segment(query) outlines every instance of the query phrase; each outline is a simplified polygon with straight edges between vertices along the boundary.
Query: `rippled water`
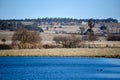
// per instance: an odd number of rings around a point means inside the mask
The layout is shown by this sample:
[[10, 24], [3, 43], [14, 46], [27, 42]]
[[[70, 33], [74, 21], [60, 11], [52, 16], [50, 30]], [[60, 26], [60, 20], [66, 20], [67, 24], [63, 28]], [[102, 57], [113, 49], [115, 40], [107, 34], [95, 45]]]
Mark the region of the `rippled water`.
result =
[[0, 57], [0, 80], [120, 80], [120, 59], [116, 59], [100, 58], [90, 58], [72, 57]]

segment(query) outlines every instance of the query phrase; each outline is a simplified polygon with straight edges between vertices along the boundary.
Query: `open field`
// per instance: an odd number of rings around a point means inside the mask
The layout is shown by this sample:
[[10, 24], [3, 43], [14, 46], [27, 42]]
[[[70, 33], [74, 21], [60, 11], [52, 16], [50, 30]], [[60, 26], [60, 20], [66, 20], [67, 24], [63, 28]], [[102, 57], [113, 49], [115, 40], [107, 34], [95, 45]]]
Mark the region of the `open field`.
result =
[[120, 48], [73, 48], [69, 49], [63, 48], [59, 49], [55, 48], [57, 49], [27, 49], [13, 50], [0, 50], [0, 56], [70, 56], [85, 57], [105, 57], [116, 58], [120, 58]]

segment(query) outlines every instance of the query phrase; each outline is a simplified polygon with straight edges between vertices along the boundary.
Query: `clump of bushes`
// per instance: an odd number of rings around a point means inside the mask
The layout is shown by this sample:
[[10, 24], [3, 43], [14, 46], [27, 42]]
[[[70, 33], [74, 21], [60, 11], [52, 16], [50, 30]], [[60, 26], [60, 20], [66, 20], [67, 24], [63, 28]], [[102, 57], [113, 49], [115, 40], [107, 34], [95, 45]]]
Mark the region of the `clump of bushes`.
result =
[[6, 39], [4, 38], [0, 40], [4, 43], [2, 44], [0, 44], [0, 50], [8, 49], [12, 49], [12, 45], [6, 44], [5, 45]]
[[80, 47], [80, 42], [82, 41], [80, 37], [81, 36], [77, 36], [73, 34], [74, 35], [64, 36], [60, 36], [62, 35], [56, 36], [52, 39], [59, 45], [60, 43], [63, 47], [64, 48], [76, 48]]
[[0, 50], [8, 49], [12, 49], [12, 45], [2, 44], [0, 44]]
[[52, 44], [45, 44], [44, 43], [43, 48], [47, 49], [48, 48], [57, 48], [57, 46]]
[[110, 41], [120, 41], [120, 35], [108, 35], [107, 40]]

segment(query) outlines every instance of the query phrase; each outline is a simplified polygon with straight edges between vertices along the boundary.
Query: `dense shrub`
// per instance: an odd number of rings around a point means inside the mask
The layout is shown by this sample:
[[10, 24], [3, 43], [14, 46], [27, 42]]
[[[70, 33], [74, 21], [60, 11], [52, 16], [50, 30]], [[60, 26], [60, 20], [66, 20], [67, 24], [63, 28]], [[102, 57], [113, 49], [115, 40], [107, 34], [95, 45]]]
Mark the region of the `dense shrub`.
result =
[[43, 48], [47, 49], [48, 48], [60, 48], [56, 45], [52, 44], [45, 44], [44, 43]]
[[2, 38], [4, 39], [1, 39], [1, 40], [5, 45], [6, 40], [7, 39]]
[[8, 49], [12, 49], [12, 46], [10, 45], [4, 44], [0, 44], [0, 50]]
[[120, 41], [120, 35], [108, 35], [107, 38], [108, 41]]

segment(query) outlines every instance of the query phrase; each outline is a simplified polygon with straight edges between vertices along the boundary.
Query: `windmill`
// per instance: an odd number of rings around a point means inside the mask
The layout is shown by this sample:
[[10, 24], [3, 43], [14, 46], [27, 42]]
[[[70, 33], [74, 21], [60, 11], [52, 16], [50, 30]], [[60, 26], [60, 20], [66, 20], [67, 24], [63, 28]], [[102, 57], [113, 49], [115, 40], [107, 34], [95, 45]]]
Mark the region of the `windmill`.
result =
[[[87, 33], [89, 43], [92, 42], [92, 45], [95, 47], [94, 43], [95, 37], [93, 29], [94, 25], [95, 27], [95, 22], [91, 19], [89, 19], [88, 22], [89, 29], [88, 29], [86, 33]], [[89, 46], [90, 48], [90, 43]]]

